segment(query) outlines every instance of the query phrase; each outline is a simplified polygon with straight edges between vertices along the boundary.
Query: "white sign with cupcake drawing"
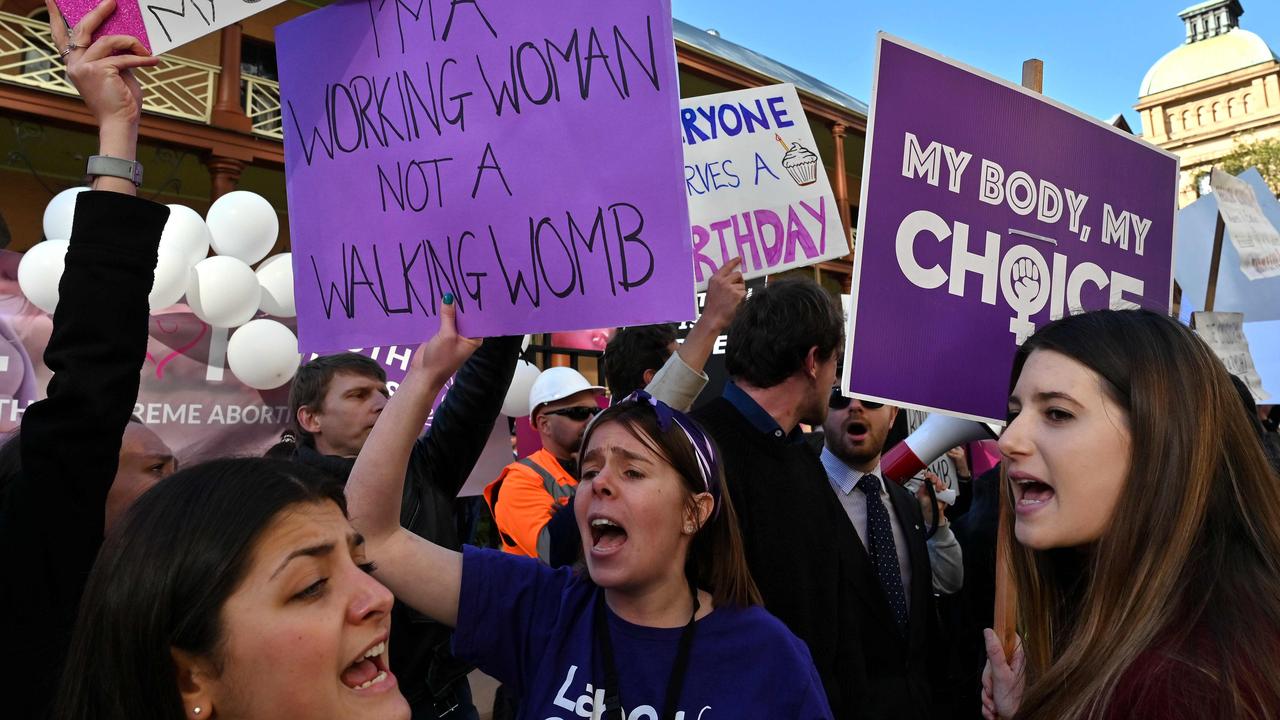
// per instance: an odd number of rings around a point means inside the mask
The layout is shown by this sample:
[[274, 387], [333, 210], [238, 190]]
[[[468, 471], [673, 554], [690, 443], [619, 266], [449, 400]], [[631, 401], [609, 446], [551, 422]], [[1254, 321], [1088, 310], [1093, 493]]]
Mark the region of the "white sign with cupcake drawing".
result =
[[850, 252], [830, 183], [794, 85], [784, 84], [684, 99], [681, 103], [681, 133], [684, 146], [685, 182], [691, 219], [695, 279], [699, 290], [705, 289], [712, 274], [727, 261], [741, 256], [743, 273], [748, 279], [845, 256]]

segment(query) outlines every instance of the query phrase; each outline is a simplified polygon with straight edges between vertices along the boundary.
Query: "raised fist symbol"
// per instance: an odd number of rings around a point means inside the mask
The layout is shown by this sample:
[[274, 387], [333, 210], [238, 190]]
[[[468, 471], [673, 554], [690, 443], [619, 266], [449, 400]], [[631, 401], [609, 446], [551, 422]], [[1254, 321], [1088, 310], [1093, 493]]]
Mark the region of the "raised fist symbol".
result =
[[1013, 289], [1018, 298], [1024, 303], [1029, 304], [1033, 303], [1040, 291], [1041, 278], [1039, 267], [1029, 258], [1021, 258], [1016, 261], [1011, 269], [1010, 277]]
[[1048, 265], [1038, 251], [1026, 245], [1017, 245], [1002, 257], [1000, 269], [1000, 287], [1005, 300], [1016, 315], [1010, 320], [1010, 329], [1019, 345], [1036, 330], [1030, 318], [1044, 307], [1049, 298], [1051, 281]]

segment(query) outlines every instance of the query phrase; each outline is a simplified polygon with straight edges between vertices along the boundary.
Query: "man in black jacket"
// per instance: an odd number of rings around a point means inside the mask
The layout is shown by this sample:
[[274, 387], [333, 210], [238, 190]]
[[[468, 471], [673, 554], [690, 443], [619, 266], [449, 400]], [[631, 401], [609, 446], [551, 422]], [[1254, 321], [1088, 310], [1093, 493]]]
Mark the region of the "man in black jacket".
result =
[[[434, 415], [430, 428], [417, 439], [406, 474], [400, 524], [416, 534], [442, 546], [460, 551], [461, 547], [453, 512], [455, 499], [482, 452], [510, 384], [520, 350], [521, 337], [488, 338], [459, 371]], [[291, 389], [290, 410], [298, 440], [294, 460], [325, 470], [345, 481], [387, 399], [386, 373], [377, 362], [352, 352], [318, 358], [300, 368]], [[451, 630], [397, 602], [393, 611], [390, 661], [416, 720], [443, 718], [465, 720], [477, 717], [466, 676], [471, 668], [451, 657]]]
[[[880, 457], [898, 408], [847, 397], [833, 390], [824, 429], [825, 444], [820, 457], [834, 492], [856, 531], [854, 565], [859, 613], [874, 620], [864, 625], [862, 643], [869, 683], [865, 704], [871, 717], [899, 720], [925, 719], [931, 716], [932, 672], [941, 668], [932, 653], [937, 647], [938, 633], [930, 559], [925, 535], [928, 530], [918, 498], [911, 492], [883, 476]], [[940, 520], [939, 533], [952, 536], [945, 519]]]
[[731, 378], [722, 395], [693, 413], [717, 443], [723, 457], [726, 479], [741, 526], [747, 561], [767, 608], [808, 645], [836, 719], [862, 717], [866, 679], [852, 569], [854, 530], [829, 487], [824, 468], [805, 441], [799, 424], [820, 425], [825, 417], [843, 331], [842, 313], [831, 297], [811, 280], [781, 280], [754, 293], [739, 310], [728, 331], [726, 365]]

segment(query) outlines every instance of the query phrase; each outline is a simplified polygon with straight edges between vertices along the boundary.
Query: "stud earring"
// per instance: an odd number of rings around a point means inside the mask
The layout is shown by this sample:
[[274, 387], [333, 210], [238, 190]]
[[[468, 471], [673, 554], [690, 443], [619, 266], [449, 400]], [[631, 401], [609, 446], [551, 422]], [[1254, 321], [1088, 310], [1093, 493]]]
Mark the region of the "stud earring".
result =
[[202, 710], [202, 708], [197, 706], [193, 708], [193, 713], [197, 716], [201, 714]]

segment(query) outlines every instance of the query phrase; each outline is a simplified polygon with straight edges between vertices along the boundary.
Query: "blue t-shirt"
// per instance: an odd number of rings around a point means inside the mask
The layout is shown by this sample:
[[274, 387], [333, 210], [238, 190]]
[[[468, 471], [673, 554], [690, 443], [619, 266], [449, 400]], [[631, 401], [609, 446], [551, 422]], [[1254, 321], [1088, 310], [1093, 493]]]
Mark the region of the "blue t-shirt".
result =
[[[603, 660], [593, 633], [597, 586], [566, 568], [553, 570], [530, 558], [465, 547], [457, 629], [454, 635], [454, 653], [510, 687], [520, 699], [519, 717], [524, 720], [565, 720], [598, 716], [596, 706], [603, 700]], [[749, 718], [816, 720], [832, 718], [824, 691], [806, 646], [779, 621], [758, 606], [744, 609], [721, 607], [697, 621], [681, 697], [677, 705], [677, 720], [734, 720]], [[660, 720], [682, 628], [652, 628], [633, 625], [606, 610], [621, 688], [619, 694], [627, 720]]]

